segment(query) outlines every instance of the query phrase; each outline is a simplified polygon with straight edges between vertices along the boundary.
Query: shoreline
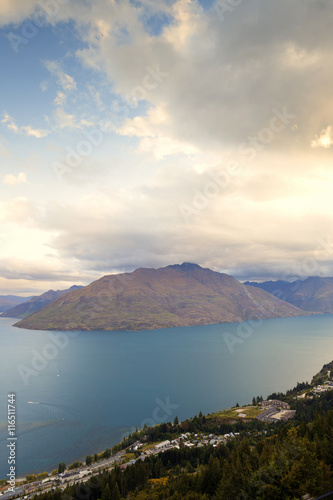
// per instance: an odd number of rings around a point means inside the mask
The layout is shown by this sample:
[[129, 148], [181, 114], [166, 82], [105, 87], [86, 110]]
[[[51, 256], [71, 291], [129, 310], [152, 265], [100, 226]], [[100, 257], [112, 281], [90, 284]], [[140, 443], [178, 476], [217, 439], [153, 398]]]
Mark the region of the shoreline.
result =
[[[95, 332], [114, 332], [116, 333], [145, 332], [167, 330], [181, 328], [188, 328], [223, 325], [235, 325], [247, 323], [253, 321], [250, 318], [239, 321], [226, 321], [215, 323], [198, 323], [191, 325], [176, 325], [146, 328], [139, 329], [135, 328], [131, 329], [122, 329], [120, 330], [108, 328], [104, 329], [94, 329], [90, 328], [82, 329], [69, 329], [63, 330], [54, 328], [48, 329], [36, 328], [21, 326], [18, 323], [26, 318], [1, 318], [4, 319], [13, 319], [17, 322], [11, 326], [23, 330], [41, 332], [52, 332], [69, 333], [74, 332], [78, 333]], [[289, 316], [276, 316], [269, 318], [258, 318], [258, 321], [266, 321], [288, 319], [304, 317], [309, 317], [323, 315], [333, 315], [333, 313], [312, 312], [304, 310], [301, 314]]]

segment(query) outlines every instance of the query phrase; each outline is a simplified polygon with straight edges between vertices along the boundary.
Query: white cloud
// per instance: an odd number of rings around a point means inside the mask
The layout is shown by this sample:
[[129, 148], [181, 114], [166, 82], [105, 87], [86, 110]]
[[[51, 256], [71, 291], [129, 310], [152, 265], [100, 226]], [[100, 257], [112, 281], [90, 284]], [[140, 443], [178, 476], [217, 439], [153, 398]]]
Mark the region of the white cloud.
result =
[[17, 0], [13, 1], [7, 0], [2, 0], [0, 3], [0, 24], [5, 25], [9, 23], [19, 23], [24, 19], [30, 16], [34, 11], [38, 4], [37, 0]]
[[75, 114], [66, 112], [60, 105], [55, 111], [55, 114], [54, 114], [57, 126], [61, 129], [67, 128], [69, 129], [76, 130], [76, 129], [80, 130], [94, 125], [94, 122], [87, 120], [83, 118], [78, 118]]
[[3, 114], [3, 118], [0, 123], [4, 123], [7, 127], [10, 130], [16, 133], [20, 132], [19, 131], [19, 129], [14, 120], [7, 112], [4, 112]]
[[4, 112], [3, 114], [3, 118], [1, 121], [1, 123], [5, 124], [9, 130], [17, 134], [21, 134], [37, 138], [43, 138], [47, 136], [50, 132], [49, 130], [43, 129], [36, 129], [29, 125], [25, 126], [18, 126], [15, 121], [8, 113]]
[[41, 92], [46, 92], [49, 86], [49, 82], [45, 80], [43, 80], [40, 84], [40, 89], [43, 91]]
[[24, 197], [19, 197], [11, 200], [7, 202], [0, 203], [0, 220], [6, 223], [27, 224], [28, 222], [33, 220], [36, 215], [36, 206], [30, 201]]
[[286, 50], [281, 56], [284, 60], [287, 63], [294, 68], [297, 67], [301, 68], [303, 67], [315, 65], [320, 60], [321, 56], [319, 51], [312, 51], [311, 49], [305, 50], [307, 49], [301, 49], [295, 45], [289, 45]]
[[62, 87], [64, 91], [71, 91], [76, 90], [77, 86], [75, 79], [71, 76], [66, 73], [65, 72], [57, 61], [46, 61], [45, 64], [46, 68], [48, 69], [50, 73], [56, 77], [57, 81], [58, 84]]
[[197, 2], [191, 2], [191, 0], [178, 0], [172, 5], [172, 10], [174, 22], [164, 30], [163, 37], [173, 46], [175, 50], [182, 52], [186, 46], [190, 42], [200, 23], [200, 17], [204, 13]]
[[327, 149], [330, 148], [333, 143], [332, 128], [332, 126], [328, 126], [325, 130], [324, 128], [318, 138], [317, 134], [314, 140], [311, 141], [311, 147], [314, 148], [322, 147]]
[[153, 154], [158, 161], [166, 157], [180, 154], [189, 155], [194, 155], [199, 152], [195, 145], [181, 141], [176, 140], [175, 138], [163, 136], [159, 136], [157, 137], [146, 137], [140, 141], [139, 151], [146, 152]]
[[30, 126], [23, 126], [22, 128], [21, 126], [21, 131], [27, 135], [30, 136], [37, 138], [43, 138], [47, 136], [50, 132], [48, 130], [42, 129], [36, 129]]
[[58, 107], [62, 107], [66, 102], [67, 97], [66, 96], [63, 92], [59, 91], [58, 91], [55, 100], [54, 98], [54, 102]]
[[119, 134], [127, 136], [133, 136], [141, 138], [139, 150], [143, 152], [147, 152], [151, 153], [159, 160], [171, 155], [181, 154], [192, 155], [199, 152], [198, 148], [193, 144], [178, 140], [170, 134], [170, 127], [171, 121], [170, 117], [166, 111], [164, 103], [150, 109], [146, 116], [138, 116], [132, 119], [127, 119], [122, 127], [116, 130]]
[[[53, 101], [56, 107], [53, 113], [53, 118], [56, 129], [63, 129], [80, 130], [94, 125], [94, 120], [90, 119], [90, 115], [95, 115], [95, 109], [91, 112], [85, 110], [85, 112], [80, 114], [80, 107], [79, 103], [82, 103], [84, 108], [86, 108], [86, 103], [87, 95], [91, 94], [92, 86], [86, 85], [89, 93], [81, 92], [74, 93], [77, 89], [77, 84], [74, 78], [65, 72], [58, 61], [46, 61], [44, 64], [51, 74], [55, 76], [57, 82], [61, 89], [57, 91], [56, 96]], [[96, 99], [100, 98], [98, 95]]]
[[63, 109], [59, 107], [56, 111], [55, 114], [56, 121], [59, 128], [61, 129], [65, 128], [69, 128], [73, 129], [77, 128], [75, 115], [73, 114], [68, 113]]
[[3, 177], [3, 183], [9, 185], [15, 185], [23, 183], [28, 183], [27, 177], [25, 173], [23, 171], [16, 175], [16, 176], [12, 174], [8, 174]]

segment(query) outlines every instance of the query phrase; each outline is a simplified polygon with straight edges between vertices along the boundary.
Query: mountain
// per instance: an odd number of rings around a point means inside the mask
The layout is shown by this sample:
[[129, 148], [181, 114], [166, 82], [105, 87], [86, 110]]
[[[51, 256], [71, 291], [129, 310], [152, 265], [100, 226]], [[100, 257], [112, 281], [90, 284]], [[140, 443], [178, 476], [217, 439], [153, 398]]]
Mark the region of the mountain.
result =
[[32, 297], [26, 297], [11, 295], [4, 295], [0, 296], [0, 312], [4, 312], [19, 304], [23, 303], [29, 300]]
[[35, 296], [31, 298], [25, 302], [17, 305], [7, 310], [7, 311], [0, 315], [0, 317], [24, 318], [35, 312], [39, 311], [44, 307], [63, 295], [71, 291], [77, 290], [82, 288], [82, 286], [77, 286], [75, 285], [65, 290], [60, 290], [56, 291], [50, 290], [39, 296]]
[[333, 313], [333, 277], [328, 277], [324, 278], [320, 277], [310, 277], [304, 280], [297, 280], [293, 282], [281, 281], [271, 281], [260, 283], [250, 282], [246, 282], [245, 285], [259, 288], [269, 292], [278, 297], [306, 311], [321, 313]]
[[15, 325], [22, 328], [50, 330], [136, 330], [235, 322], [251, 319], [299, 316], [307, 313], [257, 288], [243, 285], [233, 277], [203, 268], [195, 264], [185, 263], [181, 265], [172, 265], [158, 269], [140, 268], [131, 273], [106, 276], [79, 290], [73, 291], [59, 298], [39, 311], [26, 318]]

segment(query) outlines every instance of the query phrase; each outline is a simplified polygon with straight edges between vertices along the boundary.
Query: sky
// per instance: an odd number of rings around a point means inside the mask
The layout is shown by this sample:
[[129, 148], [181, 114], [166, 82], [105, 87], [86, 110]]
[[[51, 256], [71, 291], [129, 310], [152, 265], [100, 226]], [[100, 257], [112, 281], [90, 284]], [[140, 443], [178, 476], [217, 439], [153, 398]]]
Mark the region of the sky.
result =
[[0, 4], [0, 190], [0, 294], [13, 293], [24, 295], [88, 283], [106, 274], [131, 271], [139, 267], [160, 267], [186, 261], [233, 275], [241, 280], [294, 279], [311, 275], [333, 276], [333, 206], [332, 201], [333, 89], [333, 4], [324, 0], [206, 0], [2, 0]]

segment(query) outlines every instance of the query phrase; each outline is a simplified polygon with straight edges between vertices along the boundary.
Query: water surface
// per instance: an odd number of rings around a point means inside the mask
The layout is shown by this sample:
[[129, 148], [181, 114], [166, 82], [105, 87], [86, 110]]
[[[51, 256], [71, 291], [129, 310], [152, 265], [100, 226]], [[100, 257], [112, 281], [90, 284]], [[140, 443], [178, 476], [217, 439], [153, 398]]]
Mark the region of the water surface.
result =
[[[267, 320], [249, 330], [246, 338], [241, 339], [238, 335], [240, 324], [228, 324], [134, 332], [96, 332], [61, 333], [59, 337], [54, 333], [19, 329], [12, 326], [15, 320], [0, 319], [0, 337], [1, 355], [0, 380], [0, 478], [7, 475], [7, 432], [6, 413], [8, 392], [15, 392], [17, 399], [18, 438], [17, 445], [19, 475], [46, 470], [51, 471], [62, 460], [68, 465], [76, 459], [84, 459], [87, 454], [105, 449], [117, 443], [128, 429], [163, 421], [172, 421], [177, 414], [180, 420], [202, 412], [206, 413], [251, 401], [253, 396], [268, 394], [275, 391], [285, 391], [300, 381], [309, 380], [326, 363], [333, 359], [333, 315], [319, 315], [308, 317]], [[225, 340], [227, 333], [238, 339], [231, 352]]]

